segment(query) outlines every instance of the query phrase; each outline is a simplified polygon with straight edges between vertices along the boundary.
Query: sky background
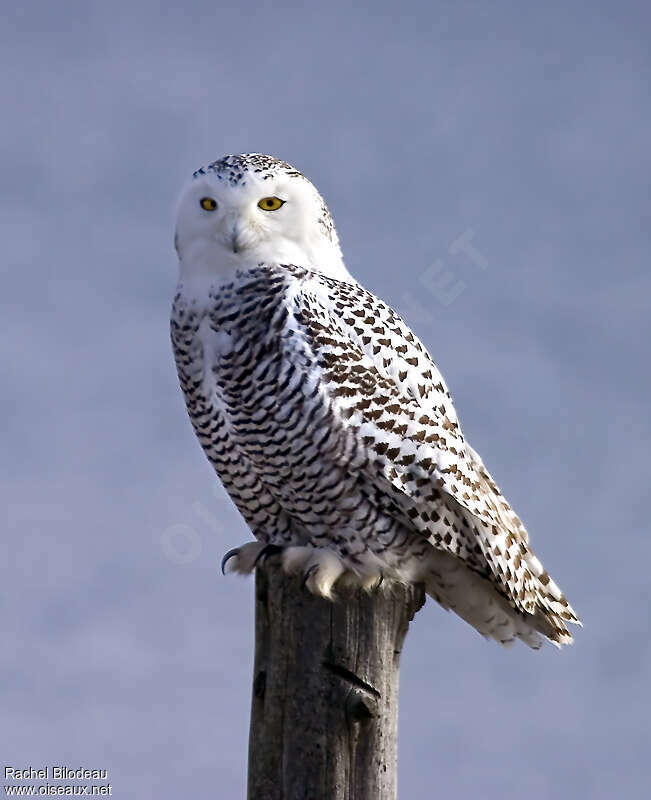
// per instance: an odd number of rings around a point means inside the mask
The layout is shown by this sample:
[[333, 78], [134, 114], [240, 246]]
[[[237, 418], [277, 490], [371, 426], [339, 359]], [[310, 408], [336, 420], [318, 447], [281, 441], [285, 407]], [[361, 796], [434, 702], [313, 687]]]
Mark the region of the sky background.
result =
[[527, 525], [536, 551], [585, 621], [573, 648], [501, 649], [431, 602], [419, 613], [407, 639], [401, 674], [399, 797], [411, 800], [459, 798], [641, 797], [650, 785], [651, 626], [649, 509], [650, 213], [649, 5], [645, 2], [429, 2], [353, 8], [339, 0], [315, 4], [27, 2], [4, 10], [0, 26], [2, 269], [0, 360], [3, 440], [0, 481], [6, 524], [1, 546], [0, 761], [18, 767], [53, 765], [107, 769], [116, 798], [244, 797], [253, 639], [253, 583], [218, 573], [219, 557], [249, 535], [194, 439], [178, 386], [168, 336], [169, 307], [176, 277], [172, 219], [178, 190], [194, 169], [227, 153], [262, 151], [287, 159], [312, 179], [330, 204], [350, 271], [403, 314], [428, 346], [451, 388], [467, 436]]

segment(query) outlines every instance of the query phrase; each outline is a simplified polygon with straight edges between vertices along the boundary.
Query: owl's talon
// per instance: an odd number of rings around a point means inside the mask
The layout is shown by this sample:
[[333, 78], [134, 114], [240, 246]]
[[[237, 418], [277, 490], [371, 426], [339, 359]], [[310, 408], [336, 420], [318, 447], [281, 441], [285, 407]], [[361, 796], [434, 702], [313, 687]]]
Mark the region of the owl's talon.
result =
[[284, 548], [280, 546], [272, 544], [266, 544], [260, 551], [256, 557], [254, 563], [254, 568], [258, 566], [261, 562], [265, 561], [269, 557], [278, 554], [282, 552]]
[[302, 588], [306, 588], [309, 580], [313, 574], [314, 575], [319, 569], [319, 564], [313, 564], [308, 568], [304, 574], [302, 582]]
[[270, 555], [273, 551], [268, 548], [271, 546], [259, 541], [251, 541], [230, 550], [224, 556], [221, 563], [222, 573], [227, 575], [227, 565], [228, 567], [228, 573], [235, 573], [243, 575], [251, 574], [255, 569], [259, 559], [263, 553]]
[[223, 557], [221, 563], [221, 569], [222, 575], [226, 575], [225, 568], [228, 561], [232, 558], [238, 555], [240, 548], [233, 548], [226, 553]]

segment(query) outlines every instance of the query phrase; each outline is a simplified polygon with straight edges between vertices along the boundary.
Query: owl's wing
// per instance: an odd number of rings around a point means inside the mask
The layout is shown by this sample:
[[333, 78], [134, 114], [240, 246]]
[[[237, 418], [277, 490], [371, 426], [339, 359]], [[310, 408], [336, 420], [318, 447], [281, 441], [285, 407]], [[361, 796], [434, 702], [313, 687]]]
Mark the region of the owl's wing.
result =
[[532, 614], [542, 602], [565, 619], [576, 619], [571, 608], [529, 547], [525, 529], [476, 454], [464, 439], [448, 390], [428, 352], [402, 319], [379, 299], [356, 284], [337, 281], [313, 273], [293, 295], [291, 313], [321, 368], [321, 386], [341, 425], [348, 427], [368, 456], [364, 471], [371, 484], [386, 495], [408, 525], [428, 538], [433, 545], [463, 559], [472, 569], [491, 577], [516, 606]]

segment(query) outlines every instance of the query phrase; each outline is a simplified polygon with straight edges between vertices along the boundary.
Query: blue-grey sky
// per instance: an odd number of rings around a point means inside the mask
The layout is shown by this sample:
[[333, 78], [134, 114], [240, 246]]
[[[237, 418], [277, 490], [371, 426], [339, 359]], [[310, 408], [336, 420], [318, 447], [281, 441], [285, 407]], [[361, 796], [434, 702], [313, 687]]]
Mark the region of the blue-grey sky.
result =
[[240, 797], [244, 794], [252, 648], [252, 582], [218, 574], [218, 558], [249, 535], [194, 440], [178, 387], [168, 339], [168, 312], [177, 273], [172, 245], [174, 204], [179, 188], [193, 169], [228, 152], [263, 151], [287, 159], [312, 178], [331, 206], [350, 271], [404, 314], [433, 353], [451, 388], [466, 433], [530, 529], [533, 545], [586, 623], [573, 648], [504, 651], [431, 602], [418, 616], [408, 636], [401, 677], [400, 790], [401, 798], [642, 797], [650, 782], [649, 450], [650, 160], [649, 44], [651, 13], [645, 2], [376, 2], [364, 10], [343, 2], [318, 3], [80, 2], [27, 2], [3, 12], [0, 49], [3, 270], [0, 404], [5, 425], [1, 480], [7, 523], [1, 554], [2, 614], [0, 759], [17, 767], [59, 764], [108, 769], [115, 796], [129, 798]]

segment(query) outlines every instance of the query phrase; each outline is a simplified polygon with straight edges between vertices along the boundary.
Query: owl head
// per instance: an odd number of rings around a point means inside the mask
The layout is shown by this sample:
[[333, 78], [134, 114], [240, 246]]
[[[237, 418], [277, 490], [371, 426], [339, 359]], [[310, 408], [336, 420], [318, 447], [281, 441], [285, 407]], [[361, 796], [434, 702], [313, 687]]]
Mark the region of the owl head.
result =
[[261, 263], [288, 264], [305, 267], [346, 281], [350, 277], [343, 263], [340, 246], [331, 215], [321, 195], [306, 177], [286, 162], [261, 154], [243, 154], [227, 156], [197, 170], [184, 189], [179, 200], [175, 241], [182, 276], [203, 275], [226, 278], [234, 271], [254, 267]]

